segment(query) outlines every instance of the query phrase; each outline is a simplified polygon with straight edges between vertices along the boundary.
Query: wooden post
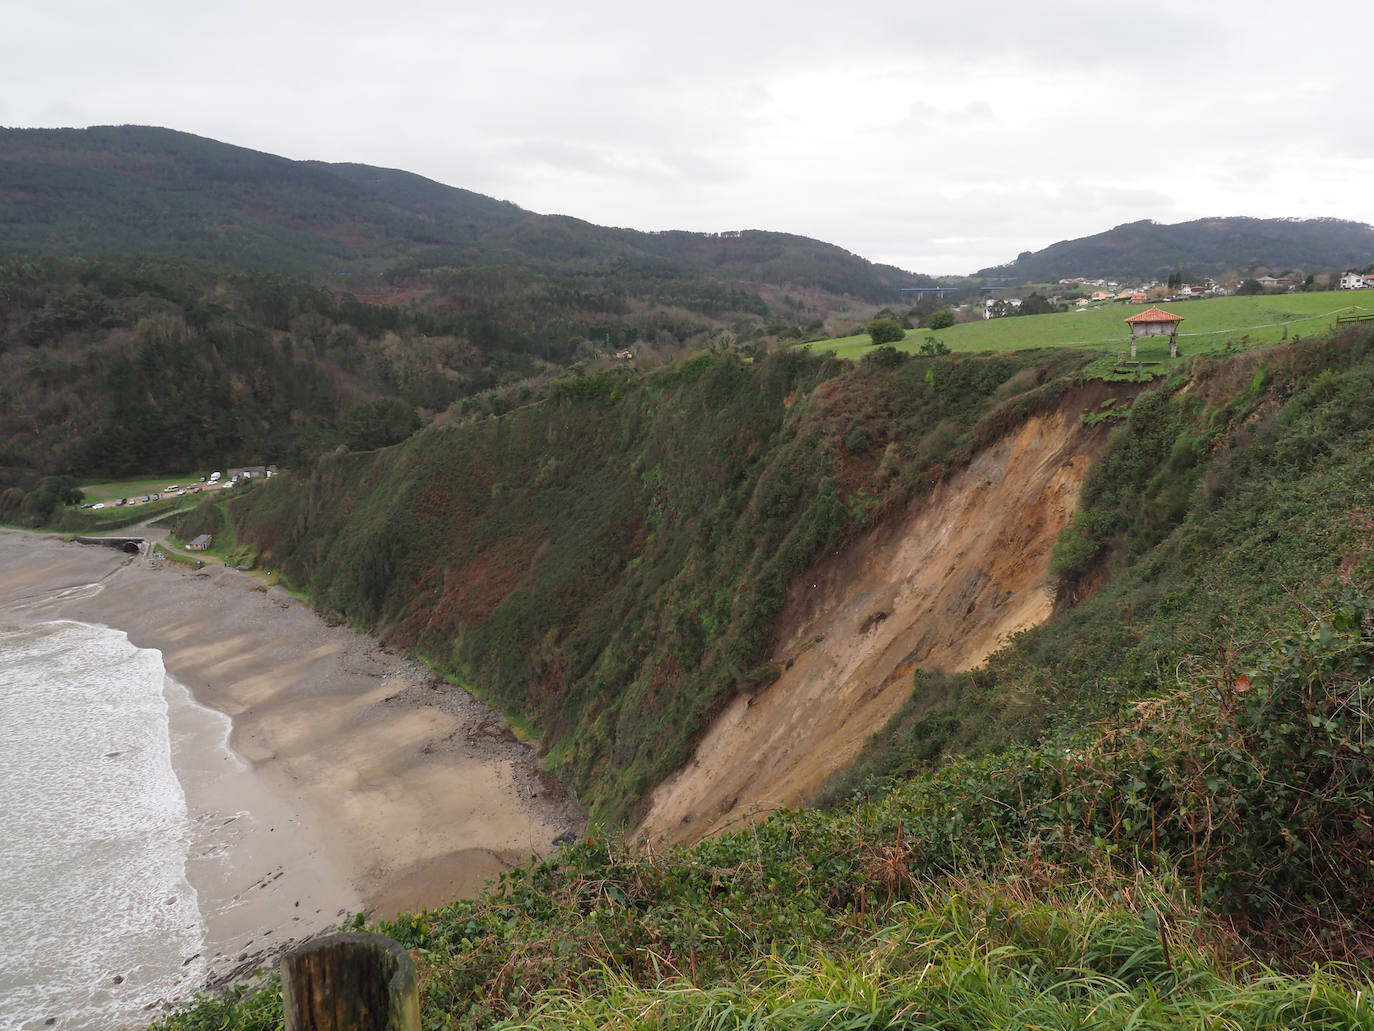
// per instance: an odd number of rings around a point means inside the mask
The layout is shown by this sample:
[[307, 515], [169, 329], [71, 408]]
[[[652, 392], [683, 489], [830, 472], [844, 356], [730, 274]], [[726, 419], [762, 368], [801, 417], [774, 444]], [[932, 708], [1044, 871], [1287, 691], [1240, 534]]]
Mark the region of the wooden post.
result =
[[364, 933], [346, 933], [319, 939], [292, 951], [280, 961], [285, 1031], [419, 1031], [418, 985], [411, 958], [399, 944], [383, 936]]

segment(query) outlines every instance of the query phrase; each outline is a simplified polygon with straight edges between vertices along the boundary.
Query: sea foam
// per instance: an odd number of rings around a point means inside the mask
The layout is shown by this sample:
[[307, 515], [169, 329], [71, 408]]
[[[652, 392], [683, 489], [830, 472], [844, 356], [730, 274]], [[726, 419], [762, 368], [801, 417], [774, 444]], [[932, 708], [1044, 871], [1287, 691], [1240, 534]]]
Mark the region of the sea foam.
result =
[[205, 926], [185, 867], [193, 833], [182, 788], [173, 768], [165, 673], [159, 651], [135, 648], [122, 631], [72, 622], [56, 622], [21, 628], [0, 628], [0, 897], [7, 903], [0, 943], [0, 1029], [38, 1029], [48, 1027], [96, 1031], [147, 1024], [163, 1000], [188, 995], [203, 979]]

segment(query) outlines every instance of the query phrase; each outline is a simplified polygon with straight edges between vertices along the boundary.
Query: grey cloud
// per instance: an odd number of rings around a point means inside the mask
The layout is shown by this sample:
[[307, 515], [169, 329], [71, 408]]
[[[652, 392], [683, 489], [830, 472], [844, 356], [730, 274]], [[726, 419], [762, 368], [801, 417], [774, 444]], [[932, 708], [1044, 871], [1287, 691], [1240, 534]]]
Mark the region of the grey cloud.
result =
[[[706, 0], [664, 8], [629, 0], [587, 0], [579, 6], [508, 0], [503, 5], [399, 0], [382, 9], [365, 0], [245, 0], [228, 8], [150, 0], [120, 6], [75, 0], [61, 5], [17, 4], [5, 23], [11, 39], [61, 43], [11, 48], [0, 65], [0, 124], [33, 125], [138, 122], [160, 124], [291, 157], [360, 161], [404, 169], [540, 210], [640, 228], [768, 228], [816, 236], [863, 255], [922, 271], [968, 271], [1062, 239], [1142, 218], [1169, 220], [1219, 213], [1215, 205], [1243, 204], [1256, 215], [1322, 213], [1373, 219], [1374, 148], [1343, 102], [1365, 96], [1364, 8], [1342, 11], [1343, 31], [1295, 48], [1290, 6], [1277, 0], [1254, 0], [1243, 10], [1218, 13], [1181, 0], [1162, 0], [1131, 12], [1087, 0], [1067, 0], [1051, 7], [993, 0], [978, 7], [870, 0], [841, 5], [808, 0]], [[1170, 142], [1164, 160], [1141, 160], [1131, 147], [1137, 133]]]

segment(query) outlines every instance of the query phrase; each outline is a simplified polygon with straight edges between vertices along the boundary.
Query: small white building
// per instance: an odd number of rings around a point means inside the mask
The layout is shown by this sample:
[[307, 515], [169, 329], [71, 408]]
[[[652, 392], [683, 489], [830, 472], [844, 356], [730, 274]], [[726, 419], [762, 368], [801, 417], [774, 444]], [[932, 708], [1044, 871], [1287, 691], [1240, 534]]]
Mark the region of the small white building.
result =
[[1342, 277], [1340, 281], [1340, 289], [1349, 290], [1365, 289], [1369, 287], [1369, 279], [1362, 274], [1351, 271], [1347, 271]]

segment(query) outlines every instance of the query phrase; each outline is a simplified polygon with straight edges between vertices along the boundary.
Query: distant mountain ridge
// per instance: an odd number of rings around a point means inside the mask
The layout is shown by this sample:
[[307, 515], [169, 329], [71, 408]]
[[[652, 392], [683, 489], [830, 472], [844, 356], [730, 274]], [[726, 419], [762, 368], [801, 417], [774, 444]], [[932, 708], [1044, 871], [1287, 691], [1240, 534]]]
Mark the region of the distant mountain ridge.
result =
[[1243, 272], [1263, 265], [1276, 273], [1292, 269], [1314, 272], [1364, 266], [1374, 260], [1374, 226], [1335, 218], [1305, 219], [1262, 219], [1246, 217], [1202, 218], [1170, 226], [1147, 220], [1120, 225], [1104, 232], [1073, 240], [1061, 241], [1034, 253], [1026, 252], [1006, 264], [980, 270], [976, 275], [1025, 282], [1043, 282], [1077, 276], [1129, 279], [1165, 278], [1171, 273], [1189, 269], [1198, 275], [1215, 275], [1232, 268]]
[[[219, 261], [242, 268], [315, 276], [388, 273], [393, 279], [424, 268], [502, 265], [553, 275], [610, 277], [629, 284], [635, 294], [667, 304], [703, 293], [701, 282], [810, 290], [877, 303], [898, 302], [901, 288], [934, 285], [933, 277], [867, 261], [835, 245], [783, 232], [753, 230], [716, 234], [681, 231], [650, 232], [598, 226], [567, 215], [546, 215], [401, 170], [354, 163], [296, 161], [179, 131], [147, 126], [100, 126], [83, 129], [0, 129], [0, 254], [85, 255], [138, 252]], [[1200, 276], [1264, 266], [1275, 272], [1362, 267], [1374, 261], [1374, 227], [1340, 219], [1262, 219], [1231, 216], [1164, 225], [1146, 219], [1042, 249], [978, 272], [976, 278], [1038, 283], [1076, 276], [1148, 280], [1188, 269]], [[760, 311], [764, 303], [756, 295], [742, 310]]]
[[692, 276], [825, 291], [875, 301], [895, 301], [901, 287], [932, 284], [931, 278], [870, 262], [833, 245], [791, 234], [758, 231], [718, 234], [679, 232], [652, 233], [597, 226], [568, 216], [544, 215], [400, 170], [358, 164], [292, 160], [169, 129], [137, 126], [105, 126], [82, 129], [0, 129], [0, 253], [70, 255], [123, 252], [144, 252], [221, 261], [241, 267], [295, 274], [332, 275], [452, 266], [513, 265], [547, 273], [604, 275], [629, 273], [630, 281], [648, 282]]

